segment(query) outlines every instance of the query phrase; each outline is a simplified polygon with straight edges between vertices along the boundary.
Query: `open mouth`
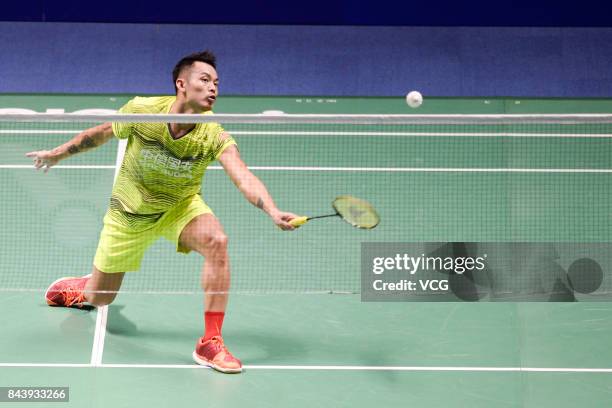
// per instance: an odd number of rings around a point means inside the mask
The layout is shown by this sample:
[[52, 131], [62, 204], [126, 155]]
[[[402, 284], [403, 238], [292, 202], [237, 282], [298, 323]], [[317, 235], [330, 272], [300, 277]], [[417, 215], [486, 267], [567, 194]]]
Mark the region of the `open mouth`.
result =
[[211, 95], [207, 97], [207, 99], [210, 103], [214, 103], [216, 100], [216, 96], [212, 95]]

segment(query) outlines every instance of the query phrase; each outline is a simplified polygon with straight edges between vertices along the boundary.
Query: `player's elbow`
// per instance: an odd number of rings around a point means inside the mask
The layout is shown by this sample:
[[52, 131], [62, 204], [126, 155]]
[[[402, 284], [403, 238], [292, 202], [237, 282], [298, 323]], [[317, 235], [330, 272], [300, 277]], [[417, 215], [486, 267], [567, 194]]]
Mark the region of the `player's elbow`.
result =
[[250, 179], [248, 174], [244, 172], [240, 172], [240, 173], [231, 178], [234, 184], [243, 194], [247, 195], [251, 189], [253, 185], [252, 180]]

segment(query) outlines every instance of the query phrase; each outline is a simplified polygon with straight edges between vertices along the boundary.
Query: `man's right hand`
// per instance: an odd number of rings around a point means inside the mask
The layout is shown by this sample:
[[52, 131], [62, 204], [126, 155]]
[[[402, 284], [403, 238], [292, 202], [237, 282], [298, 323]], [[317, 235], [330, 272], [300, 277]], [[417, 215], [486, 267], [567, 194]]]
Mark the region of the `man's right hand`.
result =
[[44, 168], [45, 174], [49, 169], [60, 161], [72, 155], [98, 147], [110, 140], [113, 136], [112, 124], [109, 122], [85, 130], [78, 134], [73, 139], [50, 151], [48, 150], [35, 151], [26, 153], [26, 156], [32, 158], [36, 169]]
[[26, 156], [32, 158], [34, 161], [34, 167], [38, 170], [43, 168], [45, 173], [47, 173], [51, 167], [57, 164], [60, 160], [59, 156], [47, 150], [42, 150], [40, 151], [35, 151], [27, 153], [26, 152]]

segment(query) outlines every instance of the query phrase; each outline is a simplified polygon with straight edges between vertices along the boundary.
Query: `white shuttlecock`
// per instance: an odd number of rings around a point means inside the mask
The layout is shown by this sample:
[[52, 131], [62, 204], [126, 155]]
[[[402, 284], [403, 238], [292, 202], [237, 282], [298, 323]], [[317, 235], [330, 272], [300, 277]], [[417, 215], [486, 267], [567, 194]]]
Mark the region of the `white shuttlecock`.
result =
[[416, 108], [422, 105], [423, 101], [423, 97], [421, 93], [417, 91], [410, 91], [406, 96], [406, 102], [410, 107], [415, 108]]

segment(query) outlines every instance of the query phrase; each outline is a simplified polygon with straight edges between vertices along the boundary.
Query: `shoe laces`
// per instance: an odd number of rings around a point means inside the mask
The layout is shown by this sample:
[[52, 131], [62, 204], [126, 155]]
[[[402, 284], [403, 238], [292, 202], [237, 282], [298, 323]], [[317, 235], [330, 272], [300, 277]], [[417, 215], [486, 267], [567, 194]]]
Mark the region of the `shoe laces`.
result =
[[214, 351], [214, 356], [218, 356], [222, 351], [224, 354], [223, 360], [227, 362], [234, 361], [240, 364], [240, 360], [233, 356], [224, 344], [223, 339], [219, 336], [214, 336], [208, 341], [209, 345]]
[[219, 336], [213, 336], [209, 341], [210, 347], [214, 349], [215, 350], [215, 354], [217, 354], [222, 351], [223, 351], [229, 354], [229, 352], [224, 344], [223, 339]]
[[69, 287], [62, 291], [65, 299], [65, 306], [71, 306], [82, 303], [85, 300], [84, 291], [83, 289], [78, 289]]

